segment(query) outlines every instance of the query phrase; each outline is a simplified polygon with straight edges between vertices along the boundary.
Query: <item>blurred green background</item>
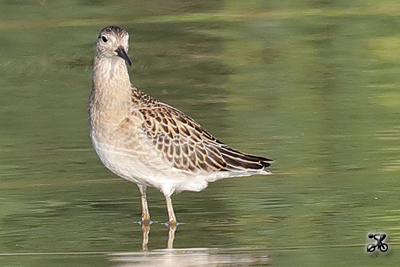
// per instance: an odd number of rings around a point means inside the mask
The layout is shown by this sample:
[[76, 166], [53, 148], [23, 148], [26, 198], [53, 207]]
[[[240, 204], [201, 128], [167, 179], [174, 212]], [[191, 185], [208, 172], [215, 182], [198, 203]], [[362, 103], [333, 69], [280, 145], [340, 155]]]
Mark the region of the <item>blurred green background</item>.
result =
[[[109, 253], [134, 251], [133, 261], [141, 265], [142, 230], [136, 222], [140, 219], [140, 195], [135, 185], [117, 177], [104, 168], [94, 153], [88, 136], [87, 115], [87, 100], [91, 85], [93, 46], [99, 31], [107, 25], [120, 25], [130, 33], [130, 56], [134, 64], [129, 70], [133, 84], [150, 95], [179, 109], [195, 119], [212, 134], [234, 148], [274, 159], [273, 176], [256, 176], [217, 181], [200, 193], [184, 192], [173, 197], [177, 217], [181, 224], [176, 233], [174, 248], [209, 248], [212, 255], [229, 254], [239, 264], [235, 257], [250, 258], [247, 265], [302, 266], [399, 266], [400, 230], [400, 121], [400, 1], [322, 0], [294, 1], [229, 0], [225, 1], [199, 0], [180, 1], [71, 0], [0, 0], [0, 260], [3, 266], [121, 266]], [[164, 223], [167, 219], [164, 197], [156, 190], [151, 188], [148, 194], [152, 223], [149, 245], [150, 252], [166, 248], [168, 233]], [[365, 246], [373, 241], [366, 237], [371, 232], [388, 234], [390, 253], [367, 255]], [[208, 266], [218, 262], [218, 257], [209, 257]], [[269, 262], [258, 261], [261, 256], [269, 256]], [[163, 261], [157, 254], [150, 258]]]

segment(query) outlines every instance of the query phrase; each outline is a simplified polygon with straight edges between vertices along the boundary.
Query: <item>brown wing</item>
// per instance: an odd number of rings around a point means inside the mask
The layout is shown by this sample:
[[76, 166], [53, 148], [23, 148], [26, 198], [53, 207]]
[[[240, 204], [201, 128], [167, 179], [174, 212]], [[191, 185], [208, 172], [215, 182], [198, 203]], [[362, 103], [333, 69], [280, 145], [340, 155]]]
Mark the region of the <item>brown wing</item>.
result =
[[179, 169], [195, 172], [200, 171], [207, 173], [215, 171], [261, 171], [266, 167], [270, 166], [271, 160], [265, 158], [245, 154], [236, 150], [230, 148], [218, 140], [202, 128], [199, 124], [189, 117], [178, 110], [158, 102], [157, 105], [150, 108], [139, 109], [145, 120], [142, 125], [142, 129], [152, 141], [154, 145], [173, 166]]

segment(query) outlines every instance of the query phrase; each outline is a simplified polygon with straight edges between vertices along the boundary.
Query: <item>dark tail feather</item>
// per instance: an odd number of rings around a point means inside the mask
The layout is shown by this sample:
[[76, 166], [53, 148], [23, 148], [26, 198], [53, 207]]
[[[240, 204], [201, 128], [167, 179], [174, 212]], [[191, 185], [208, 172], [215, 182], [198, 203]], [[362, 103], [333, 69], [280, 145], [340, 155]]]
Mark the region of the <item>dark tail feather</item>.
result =
[[237, 170], [237, 171], [244, 170], [248, 170], [261, 171], [265, 168], [270, 166], [273, 160], [266, 158], [242, 153], [242, 152], [238, 151], [226, 146], [219, 147], [220, 152], [227, 165], [228, 169]]

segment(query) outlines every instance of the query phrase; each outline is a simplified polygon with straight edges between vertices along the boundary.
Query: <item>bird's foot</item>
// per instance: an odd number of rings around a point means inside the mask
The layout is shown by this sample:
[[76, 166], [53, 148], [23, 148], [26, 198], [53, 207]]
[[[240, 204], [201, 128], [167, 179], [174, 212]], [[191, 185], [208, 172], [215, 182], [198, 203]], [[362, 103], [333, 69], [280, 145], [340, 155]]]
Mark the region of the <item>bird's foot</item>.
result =
[[143, 220], [138, 221], [138, 224], [142, 226], [149, 226], [154, 222], [150, 220], [145, 220], [141, 219]]
[[168, 227], [175, 227], [179, 225], [180, 223], [176, 221], [169, 221], [164, 224]]

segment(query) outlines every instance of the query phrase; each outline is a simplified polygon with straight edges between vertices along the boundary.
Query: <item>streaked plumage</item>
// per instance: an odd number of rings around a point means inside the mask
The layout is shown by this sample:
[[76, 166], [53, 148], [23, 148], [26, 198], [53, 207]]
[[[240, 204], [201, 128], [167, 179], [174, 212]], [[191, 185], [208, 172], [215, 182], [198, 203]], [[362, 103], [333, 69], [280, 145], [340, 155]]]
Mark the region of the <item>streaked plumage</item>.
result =
[[199, 191], [207, 187], [208, 183], [222, 178], [260, 174], [266, 175], [271, 173], [265, 168], [270, 166], [272, 161], [267, 158], [245, 154], [229, 147], [221, 142], [206, 131], [194, 120], [180, 111], [147, 95], [131, 85], [125, 61], [131, 66], [131, 61], [127, 55], [129, 34], [120, 27], [112, 26], [103, 29], [99, 34], [95, 47], [95, 53], [92, 91], [89, 100], [89, 118], [90, 134], [94, 148], [100, 159], [107, 168], [121, 177], [134, 182], [138, 184], [142, 197], [142, 221], [148, 221], [150, 217], [147, 206], [146, 193], [146, 187], [151, 186], [160, 190], [166, 196], [170, 224], [176, 223], [170, 197], [173, 193], [184, 190]]

